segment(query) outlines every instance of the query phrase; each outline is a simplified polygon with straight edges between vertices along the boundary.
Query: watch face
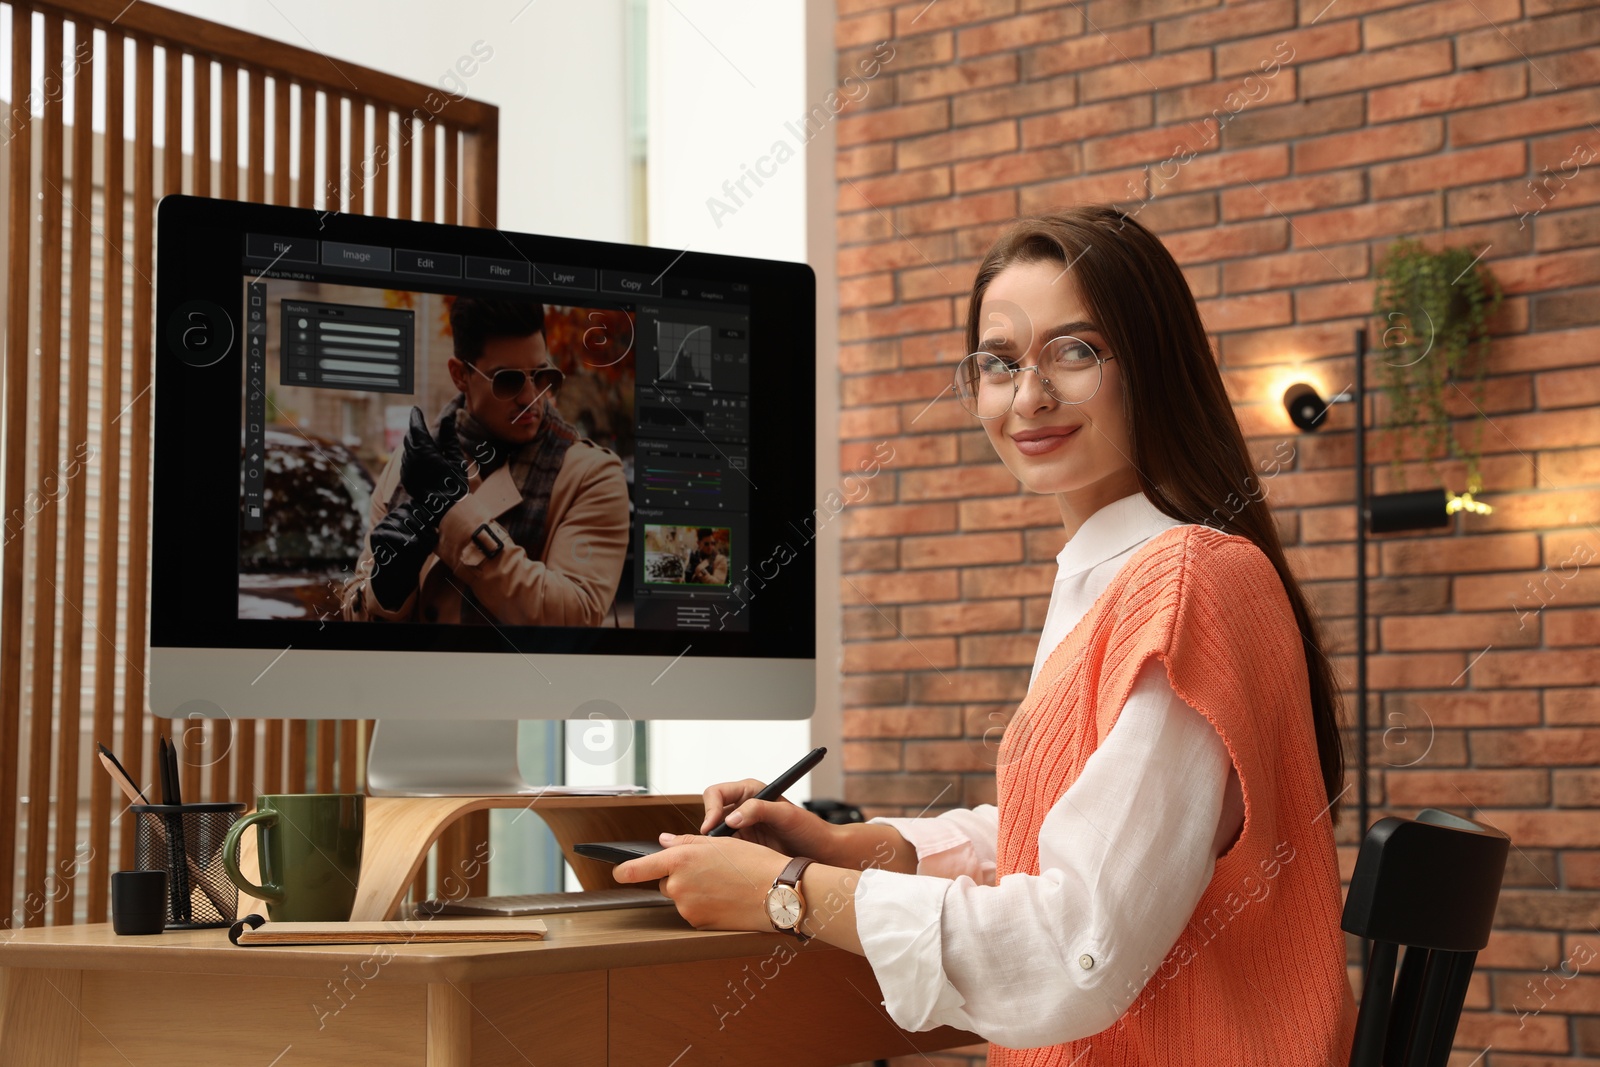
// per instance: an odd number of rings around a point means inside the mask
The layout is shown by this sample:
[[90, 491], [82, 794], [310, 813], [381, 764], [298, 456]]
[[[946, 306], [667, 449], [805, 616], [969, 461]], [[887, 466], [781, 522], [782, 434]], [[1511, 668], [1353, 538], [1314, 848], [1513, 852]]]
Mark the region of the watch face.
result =
[[784, 930], [794, 929], [800, 922], [802, 904], [800, 896], [793, 887], [785, 885], [771, 887], [766, 898], [766, 909], [770, 920], [776, 928]]

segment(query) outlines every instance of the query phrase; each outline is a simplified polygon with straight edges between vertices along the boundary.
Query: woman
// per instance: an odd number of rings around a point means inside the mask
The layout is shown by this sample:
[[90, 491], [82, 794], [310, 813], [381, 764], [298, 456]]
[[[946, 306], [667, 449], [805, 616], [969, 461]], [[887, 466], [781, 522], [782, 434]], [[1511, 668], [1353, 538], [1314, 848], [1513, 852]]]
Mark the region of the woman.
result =
[[619, 881], [661, 880], [683, 916], [698, 928], [767, 930], [791, 920], [765, 911], [770, 886], [801, 856], [799, 932], [867, 956], [893, 1019], [908, 1030], [950, 1024], [990, 1039], [992, 1065], [1334, 1064], [1348, 1058], [1356, 1009], [1346, 973], [1332, 823], [1344, 788], [1333, 678], [1303, 596], [1289, 569], [1186, 281], [1168, 251], [1140, 224], [1112, 208], [1088, 207], [1020, 222], [992, 248], [976, 272], [956, 390], [1002, 460], [1028, 491], [1055, 495], [1067, 534], [1028, 693], [1007, 728], [999, 753], [997, 806], [834, 827], [790, 803], [751, 800], [761, 782], [726, 783], [707, 789], [704, 831], [726, 816], [737, 838], [663, 835], [664, 852], [617, 867]]

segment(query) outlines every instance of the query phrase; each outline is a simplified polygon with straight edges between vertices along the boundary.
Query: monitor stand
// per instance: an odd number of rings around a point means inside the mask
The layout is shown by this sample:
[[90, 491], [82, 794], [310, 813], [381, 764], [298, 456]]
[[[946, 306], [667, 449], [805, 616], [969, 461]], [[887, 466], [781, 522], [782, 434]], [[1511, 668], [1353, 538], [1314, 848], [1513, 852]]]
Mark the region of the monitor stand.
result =
[[524, 780], [518, 762], [518, 721], [424, 720], [390, 720], [375, 722], [367, 761], [367, 781], [371, 796], [496, 796], [538, 794], [541, 790]]

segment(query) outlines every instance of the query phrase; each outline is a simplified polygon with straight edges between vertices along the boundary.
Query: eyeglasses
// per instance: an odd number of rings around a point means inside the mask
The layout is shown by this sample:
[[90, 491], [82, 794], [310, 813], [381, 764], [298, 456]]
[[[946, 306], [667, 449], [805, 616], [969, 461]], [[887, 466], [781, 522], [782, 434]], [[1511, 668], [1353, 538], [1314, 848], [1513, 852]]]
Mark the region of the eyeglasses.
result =
[[491, 382], [492, 395], [501, 400], [513, 400], [520, 394], [526, 382], [531, 378], [540, 395], [558, 390], [564, 379], [564, 373], [555, 367], [543, 367], [530, 370], [507, 368], [495, 371], [492, 375], [480, 369], [475, 364], [467, 363], [478, 374]]
[[1020, 366], [1013, 357], [994, 352], [974, 352], [964, 357], [956, 366], [954, 384], [957, 397], [965, 409], [980, 419], [998, 419], [1010, 410], [1015, 399], [1019, 374], [1030, 371], [1037, 374], [1046, 393], [1059, 403], [1074, 405], [1085, 403], [1096, 394], [1103, 378], [1103, 364], [1117, 357], [1103, 354], [1087, 342], [1073, 336], [1060, 336], [1044, 344], [1036, 366]]

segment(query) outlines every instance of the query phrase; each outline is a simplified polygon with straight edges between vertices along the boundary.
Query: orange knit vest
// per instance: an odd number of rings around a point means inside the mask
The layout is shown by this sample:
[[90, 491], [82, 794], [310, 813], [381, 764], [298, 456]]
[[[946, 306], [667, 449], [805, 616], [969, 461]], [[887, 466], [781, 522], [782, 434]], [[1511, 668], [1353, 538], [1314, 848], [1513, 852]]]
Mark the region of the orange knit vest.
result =
[[1246, 812], [1240, 837], [1223, 857], [1175, 947], [1139, 988], [1093, 987], [1093, 967], [1083, 973], [1091, 995], [1102, 995], [1123, 1011], [1116, 1023], [1096, 1035], [1051, 1047], [1023, 1051], [990, 1045], [990, 1067], [1156, 1067], [1204, 1065], [1235, 1067], [1326, 1067], [1348, 1061], [1357, 1010], [1346, 970], [1339, 871], [1312, 723], [1304, 650], [1284, 588], [1269, 560], [1249, 540], [1203, 527], [1180, 526], [1161, 533], [1137, 552], [1045, 664], [1004, 734], [998, 778], [999, 821], [997, 879], [1016, 872], [1039, 875], [1038, 834], [1047, 812], [1073, 783], [1115, 722], [1140, 668], [1151, 657], [1162, 659], [1175, 692], [1218, 728], [1240, 776]]

